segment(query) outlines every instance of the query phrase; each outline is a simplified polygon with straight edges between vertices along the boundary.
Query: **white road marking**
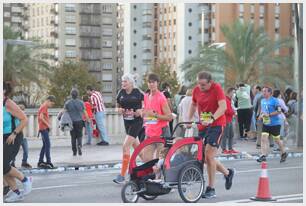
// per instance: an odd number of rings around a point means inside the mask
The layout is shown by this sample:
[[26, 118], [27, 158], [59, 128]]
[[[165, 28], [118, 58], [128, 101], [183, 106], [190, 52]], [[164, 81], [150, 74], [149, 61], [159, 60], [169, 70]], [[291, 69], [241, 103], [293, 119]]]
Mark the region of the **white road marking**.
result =
[[75, 184], [74, 184], [72, 185], [64, 185], [50, 186], [42, 187], [32, 188], [32, 190], [45, 190], [59, 188], [71, 187], [80, 186]]
[[[303, 193], [298, 194], [283, 195], [277, 196], [272, 196], [272, 198], [276, 199], [276, 202], [278, 202], [292, 200], [296, 200], [303, 199]], [[255, 202], [257, 201], [253, 201], [249, 199], [237, 199], [239, 200], [234, 200], [218, 202], [219, 203], [242, 203]]]

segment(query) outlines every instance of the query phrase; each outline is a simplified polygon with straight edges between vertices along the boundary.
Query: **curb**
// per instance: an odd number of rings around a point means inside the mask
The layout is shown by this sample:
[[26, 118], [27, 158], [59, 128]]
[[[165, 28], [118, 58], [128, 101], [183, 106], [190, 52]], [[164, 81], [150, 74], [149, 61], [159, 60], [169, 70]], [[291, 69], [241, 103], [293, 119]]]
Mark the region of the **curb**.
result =
[[[54, 169], [39, 169], [41, 168], [25, 169], [19, 168], [19, 170], [23, 172], [25, 174], [32, 174], [53, 173], [57, 173], [69, 171], [87, 171], [104, 170], [120, 169], [121, 167], [121, 162], [119, 161], [117, 162], [107, 163], [88, 165], [75, 165], [61, 166]], [[251, 159], [256, 160], [259, 156], [259, 154], [250, 154], [246, 152], [241, 152], [240, 154], [234, 155], [221, 155], [216, 158], [220, 161], [244, 160]], [[298, 158], [299, 157], [303, 157], [303, 152], [286, 152], [288, 153], [288, 157]], [[268, 159], [280, 158], [280, 154], [278, 153], [272, 153], [267, 156], [267, 160]]]

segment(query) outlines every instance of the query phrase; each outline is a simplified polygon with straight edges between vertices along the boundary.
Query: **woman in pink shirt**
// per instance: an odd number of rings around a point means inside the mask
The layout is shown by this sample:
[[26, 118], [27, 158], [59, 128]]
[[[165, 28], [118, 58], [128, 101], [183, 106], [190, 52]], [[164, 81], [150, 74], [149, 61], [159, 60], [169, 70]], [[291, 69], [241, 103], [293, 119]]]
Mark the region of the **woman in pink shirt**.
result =
[[[171, 136], [170, 132], [169, 123], [173, 118], [166, 98], [163, 93], [159, 91], [158, 86], [160, 81], [158, 76], [155, 74], [148, 74], [148, 87], [150, 92], [145, 94], [144, 99], [144, 106], [143, 113], [145, 129], [145, 133], [147, 138], [154, 137], [167, 137]], [[157, 149], [154, 145], [150, 145], [145, 148], [147, 150], [143, 153], [145, 154], [144, 161], [148, 161], [153, 159], [154, 150]], [[158, 158], [158, 154], [157, 155]]]

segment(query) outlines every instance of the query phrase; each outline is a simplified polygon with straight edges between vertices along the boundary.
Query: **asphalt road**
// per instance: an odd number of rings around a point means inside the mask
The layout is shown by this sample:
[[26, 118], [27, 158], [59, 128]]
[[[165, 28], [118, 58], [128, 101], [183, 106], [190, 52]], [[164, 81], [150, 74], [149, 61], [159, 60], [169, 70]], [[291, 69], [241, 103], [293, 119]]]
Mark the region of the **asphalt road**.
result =
[[[119, 169], [107, 169], [109, 170], [83, 171], [73, 171], [58, 173], [53, 173], [37, 174], [33, 175], [33, 191], [22, 202], [33, 203], [122, 203], [120, 194], [122, 185], [113, 184], [112, 180], [118, 173]], [[221, 202], [231, 201], [232, 202], [252, 202], [248, 199], [256, 195], [259, 177], [261, 172], [260, 165], [253, 160], [234, 160], [223, 162], [226, 167], [235, 167], [236, 173], [233, 181], [233, 186], [231, 190], [225, 190], [223, 177], [220, 173], [216, 177], [216, 188], [217, 198], [211, 199], [202, 199], [198, 202], [206, 203]], [[272, 196], [277, 198], [277, 202], [298, 203], [303, 203], [303, 158], [288, 158], [287, 162], [280, 164], [278, 159], [274, 159], [268, 160], [268, 175], [270, 183], [270, 188]], [[168, 195], [160, 196], [149, 202], [162, 203], [183, 203], [176, 189]], [[143, 203], [147, 201], [140, 198], [138, 202]]]

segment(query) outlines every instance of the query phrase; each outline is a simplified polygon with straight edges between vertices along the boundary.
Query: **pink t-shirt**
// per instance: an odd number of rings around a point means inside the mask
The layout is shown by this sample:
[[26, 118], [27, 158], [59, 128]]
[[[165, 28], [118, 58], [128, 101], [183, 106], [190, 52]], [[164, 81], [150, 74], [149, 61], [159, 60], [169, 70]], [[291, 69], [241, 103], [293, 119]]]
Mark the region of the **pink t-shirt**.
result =
[[[163, 106], [167, 104], [167, 100], [163, 93], [159, 91], [150, 98], [152, 99], [149, 98], [150, 94], [145, 94], [144, 99], [144, 109], [151, 109], [157, 113], [161, 115], [163, 115], [164, 114], [162, 110]], [[162, 133], [162, 128], [168, 125], [168, 121], [161, 120], [157, 120], [153, 117], [144, 117], [145, 132], [147, 137], [160, 137]]]

